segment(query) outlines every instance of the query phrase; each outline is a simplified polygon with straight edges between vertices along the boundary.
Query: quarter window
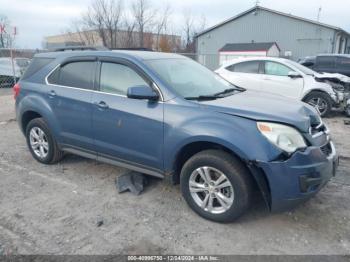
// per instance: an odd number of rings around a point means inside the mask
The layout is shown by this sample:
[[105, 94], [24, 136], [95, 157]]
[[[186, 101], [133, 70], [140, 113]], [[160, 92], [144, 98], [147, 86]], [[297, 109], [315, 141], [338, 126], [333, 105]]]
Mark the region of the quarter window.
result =
[[124, 65], [115, 63], [103, 62], [101, 67], [100, 86], [100, 91], [108, 93], [116, 94], [121, 95], [126, 95], [129, 87], [137, 86], [142, 85], [149, 85], [139, 74], [129, 67]]
[[69, 63], [59, 68], [52, 73], [48, 78], [48, 83], [55, 84], [65, 86], [78, 88], [85, 89], [93, 89], [94, 77], [95, 62], [83, 61], [79, 62], [75, 62]]
[[243, 62], [226, 67], [226, 69], [232, 72], [247, 73], [258, 74], [259, 72], [259, 61], [249, 61], [247, 62]]
[[265, 64], [265, 74], [267, 75], [284, 76], [288, 76], [288, 73], [292, 71], [294, 71], [293, 70], [286, 66], [279, 63], [268, 61], [266, 61]]

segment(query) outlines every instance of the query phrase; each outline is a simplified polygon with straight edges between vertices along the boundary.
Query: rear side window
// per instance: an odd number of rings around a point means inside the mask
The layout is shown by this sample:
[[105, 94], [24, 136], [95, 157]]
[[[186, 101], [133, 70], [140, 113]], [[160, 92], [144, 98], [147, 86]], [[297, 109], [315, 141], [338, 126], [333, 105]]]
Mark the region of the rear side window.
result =
[[48, 81], [50, 84], [54, 84], [63, 86], [79, 88], [84, 89], [93, 89], [94, 82], [95, 62], [85, 61], [79, 62], [73, 62], [66, 64], [63, 66], [58, 68], [48, 77]]
[[258, 74], [259, 72], [259, 61], [247, 61], [249, 62], [244, 62], [236, 64], [226, 67], [226, 69], [232, 72], [247, 73]]
[[55, 59], [52, 58], [33, 58], [27, 69], [24, 73], [22, 77], [22, 79], [25, 79], [31, 76], [35, 73], [39, 71], [42, 68], [47, 65]]
[[334, 67], [335, 63], [336, 57], [328, 56], [320, 56], [318, 57], [317, 58], [317, 66], [320, 67], [325, 67], [329, 68], [330, 67]]
[[149, 85], [139, 74], [129, 67], [124, 65], [115, 63], [103, 62], [101, 67], [100, 84], [100, 91], [108, 93], [122, 95], [126, 95], [129, 87], [137, 86], [142, 85]]

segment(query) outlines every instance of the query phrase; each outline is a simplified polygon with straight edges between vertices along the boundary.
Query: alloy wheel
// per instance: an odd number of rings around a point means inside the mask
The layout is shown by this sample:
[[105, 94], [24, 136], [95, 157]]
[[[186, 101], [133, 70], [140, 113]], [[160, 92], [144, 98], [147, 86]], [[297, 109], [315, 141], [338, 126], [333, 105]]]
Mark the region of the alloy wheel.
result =
[[48, 140], [46, 135], [42, 129], [38, 127], [33, 127], [30, 131], [29, 137], [30, 139], [30, 145], [35, 155], [41, 159], [43, 159], [47, 157], [49, 150], [49, 145]]
[[308, 101], [308, 105], [309, 104], [318, 110], [318, 112], [322, 115], [328, 110], [328, 106], [327, 101], [322, 98], [318, 97], [314, 97]]
[[196, 204], [204, 210], [210, 213], [214, 214], [218, 214], [223, 213], [229, 209], [232, 205], [234, 200], [234, 191], [233, 187], [231, 183], [224, 173], [213, 167], [204, 166], [198, 168], [192, 172], [189, 181], [189, 187], [190, 193], [192, 197]]

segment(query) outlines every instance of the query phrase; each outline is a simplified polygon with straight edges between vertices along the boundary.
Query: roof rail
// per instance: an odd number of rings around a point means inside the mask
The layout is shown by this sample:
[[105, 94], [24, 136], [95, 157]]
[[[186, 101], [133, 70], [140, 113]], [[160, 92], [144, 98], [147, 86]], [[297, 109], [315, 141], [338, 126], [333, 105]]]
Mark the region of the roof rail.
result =
[[65, 46], [67, 47], [57, 48], [52, 50], [53, 52], [68, 51], [82, 51], [86, 50], [93, 51], [104, 51], [109, 50], [108, 48], [104, 47], [85, 46]]
[[115, 50], [119, 51], [117, 50], [124, 51], [148, 51], [152, 52], [155, 51], [149, 48], [141, 47], [130, 47], [128, 48], [113, 48], [110, 50]]

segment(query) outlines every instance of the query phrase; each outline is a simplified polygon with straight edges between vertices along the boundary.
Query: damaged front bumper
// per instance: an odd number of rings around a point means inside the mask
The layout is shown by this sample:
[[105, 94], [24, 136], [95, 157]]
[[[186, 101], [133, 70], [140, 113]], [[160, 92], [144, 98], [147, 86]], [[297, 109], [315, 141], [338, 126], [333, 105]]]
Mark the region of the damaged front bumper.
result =
[[[265, 199], [268, 203], [271, 211], [281, 211], [289, 209], [307, 200], [316, 194], [335, 174], [339, 163], [339, 159], [333, 144], [330, 140], [326, 145], [319, 147], [310, 146], [303, 151], [296, 151], [288, 160], [282, 161], [264, 162], [256, 161], [251, 169], [260, 187], [262, 187]], [[263, 180], [259, 181], [264, 173], [266, 177], [265, 184]]]

